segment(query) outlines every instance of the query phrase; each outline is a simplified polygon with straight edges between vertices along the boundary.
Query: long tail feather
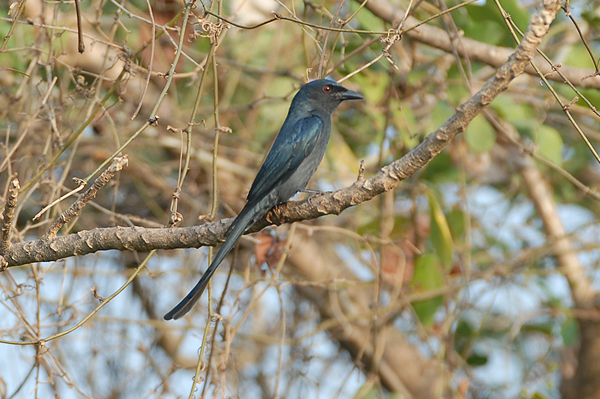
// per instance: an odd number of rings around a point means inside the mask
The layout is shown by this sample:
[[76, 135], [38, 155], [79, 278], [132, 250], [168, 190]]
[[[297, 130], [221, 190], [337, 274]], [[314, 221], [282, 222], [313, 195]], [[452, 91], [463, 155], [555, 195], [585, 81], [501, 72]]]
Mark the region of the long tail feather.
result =
[[202, 295], [212, 276], [220, 264], [227, 255], [234, 247], [247, 228], [253, 223], [258, 215], [263, 210], [259, 203], [251, 207], [245, 207], [236, 218], [232, 224], [228, 237], [217, 253], [213, 261], [194, 288], [188, 294], [185, 298], [164, 316], [164, 320], [179, 319], [189, 312]]

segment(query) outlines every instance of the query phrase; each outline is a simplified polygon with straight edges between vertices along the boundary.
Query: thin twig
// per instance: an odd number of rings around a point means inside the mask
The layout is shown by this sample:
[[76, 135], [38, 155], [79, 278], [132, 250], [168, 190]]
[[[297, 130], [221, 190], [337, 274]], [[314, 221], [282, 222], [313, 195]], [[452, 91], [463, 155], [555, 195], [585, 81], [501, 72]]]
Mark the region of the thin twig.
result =
[[58, 203], [62, 201], [70, 196], [79, 192], [84, 189], [87, 184], [86, 182], [80, 179], [75, 178], [76, 181], [79, 185], [76, 189], [72, 190], [67, 193], [46, 206], [41, 210], [33, 217], [33, 221], [37, 221], [46, 211]]
[[[426, 137], [423, 142], [401, 158], [381, 169], [377, 174], [364, 180], [355, 182], [352, 186], [303, 201], [284, 204], [271, 211], [264, 219], [258, 222], [249, 232], [257, 231], [270, 224], [278, 224], [313, 219], [326, 214], [338, 214], [348, 208], [369, 200], [386, 191], [392, 190], [403, 180], [412, 175], [432, 159], [458, 134], [464, 131], [469, 122], [486, 106], [495, 98], [506, 89], [515, 77], [521, 74], [533, 56], [536, 48], [546, 33], [555, 13], [554, 7], [560, 5], [557, 1], [543, 3], [548, 8], [540, 12], [533, 20], [517, 50], [477, 94], [459, 106], [456, 113], [452, 116], [437, 130]], [[86, 254], [108, 249], [133, 249], [142, 250], [193, 247], [216, 245], [222, 237], [232, 219], [225, 219], [216, 223], [177, 229], [144, 229], [110, 228], [85, 231], [58, 238], [62, 246], [41, 240], [15, 244], [5, 257], [10, 266], [14, 266], [35, 261], [49, 261], [71, 256]], [[100, 234], [102, 238], [102, 245], [97, 244]]]
[[8, 41], [13, 34], [17, 24], [19, 21], [25, 7], [26, 1], [22, 0], [17, 2], [12, 3], [9, 8], [9, 15], [12, 15], [11, 19], [10, 19], [12, 23], [9, 31], [4, 37], [2, 46], [0, 48], [0, 55], [5, 51], [7, 47]]
[[185, 32], [186, 31], [192, 3], [193, 2], [189, 2], [183, 12], [183, 19], [180, 38], [175, 55], [174, 59], [169, 70], [166, 83], [157, 100], [155, 105], [151, 111], [150, 116], [146, 122], [118, 149], [109, 157], [91, 174], [85, 179], [87, 181], [106, 166], [115, 157], [120, 153], [147, 128], [152, 125], [157, 125], [159, 117], [157, 113], [160, 106], [171, 86], [173, 79], [173, 77], [181, 55], [183, 51]]
[[[563, 110], [565, 114], [588, 148], [598, 163], [600, 164], [600, 156], [594, 147], [573, 117], [569, 110], [569, 106], [565, 105], [562, 101], [558, 93], [548, 81], [548, 80], [532, 59], [530, 63], [547, 88], [552, 94]], [[511, 20], [506, 18], [507, 14], [501, 6], [498, 0], [495, 0], [497, 5], [507, 20], [507, 25], [515, 41], [520, 42], [515, 30], [518, 30], [521, 35], [523, 35], [515, 24]], [[586, 97], [577, 91], [576, 92], [584, 98]], [[558, 71], [551, 62], [550, 63], [555, 70]], [[536, 52], [540, 52], [540, 50], [536, 48]]]
[[42, 345], [49, 341], [65, 336], [78, 329], [82, 326], [105, 306], [109, 303], [126, 288], [127, 288], [145, 267], [148, 262], [156, 252], [158, 250], [152, 250], [140, 265], [135, 270], [124, 284], [116, 291], [108, 297], [103, 299], [99, 305], [90, 313], [74, 326], [64, 331], [55, 334], [43, 339], [38, 339], [30, 341], [23, 340], [17, 341], [0, 340], [0, 343], [5, 344], [21, 346], [34, 345]]
[[[92, 113], [83, 123], [78, 129], [69, 136], [66, 142], [56, 154], [50, 159], [47, 164], [43, 167], [22, 187], [21, 192], [26, 190], [35, 184], [39, 179], [43, 175], [49, 170], [62, 155], [77, 139], [85, 130], [97, 117], [97, 113], [104, 109], [104, 105], [117, 89], [126, 72], [124, 68], [99, 103], [95, 105], [94, 111]], [[88, 182], [89, 178], [84, 180]]]
[[83, 38], [83, 34], [81, 22], [80, 0], [75, 0], [76, 16], [77, 25], [78, 45], [78, 51], [79, 53], [83, 53], [85, 51], [85, 47]]
[[563, 12], [564, 10], [566, 16], [571, 20], [575, 27], [579, 35], [581, 40], [590, 56], [590, 57], [595, 69], [595, 73], [590, 76], [591, 77], [600, 75], [600, 71], [598, 65], [598, 64], [593, 54], [592, 50], [586, 40], [577, 22], [570, 11], [569, 6], [569, 1], [567, 0], [565, 4], [562, 6]]
[[[155, 50], [155, 46], [156, 40], [151, 40], [151, 48], [149, 61], [148, 66], [148, 70], [144, 87], [142, 91], [138, 105], [131, 117], [131, 121], [135, 119], [142, 107], [143, 101], [145, 97], [150, 81], [152, 74], [154, 59]], [[157, 36], [156, 31], [156, 26], [153, 13], [152, 6], [150, 0], [146, 0], [149, 13], [151, 21], [151, 37], [154, 38]]]
[[[316, 29], [336, 32], [362, 34], [368, 34], [387, 35], [388, 31], [360, 30], [337, 28], [324, 26], [303, 21], [296, 18], [287, 17], [275, 12], [271, 13], [275, 16], [270, 19], [253, 26], [246, 26], [235, 23], [217, 14], [207, 10], [204, 10], [205, 13], [213, 16], [228, 24], [241, 29], [250, 30], [258, 28], [275, 21], [281, 20], [295, 23]], [[403, 30], [398, 33], [404, 33], [415, 29], [424, 24], [445, 14], [472, 3], [478, 0], [468, 0], [441, 12], [415, 25]]]
[[114, 158], [112, 163], [94, 182], [87, 191], [53, 222], [48, 230], [42, 239], [51, 239], [55, 237], [62, 226], [79, 215], [87, 203], [95, 197], [100, 188], [107, 184], [114, 176], [119, 171], [128, 164], [128, 159], [127, 155], [122, 155], [124, 156]]

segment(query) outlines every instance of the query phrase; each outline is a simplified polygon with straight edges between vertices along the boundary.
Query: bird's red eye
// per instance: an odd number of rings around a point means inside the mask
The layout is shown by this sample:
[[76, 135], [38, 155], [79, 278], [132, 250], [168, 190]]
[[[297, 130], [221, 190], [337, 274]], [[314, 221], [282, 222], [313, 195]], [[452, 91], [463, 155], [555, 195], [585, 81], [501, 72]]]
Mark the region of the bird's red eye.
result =
[[331, 92], [331, 90], [332, 90], [330, 85], [326, 85], [328, 86], [324, 86], [323, 91], [327, 93]]

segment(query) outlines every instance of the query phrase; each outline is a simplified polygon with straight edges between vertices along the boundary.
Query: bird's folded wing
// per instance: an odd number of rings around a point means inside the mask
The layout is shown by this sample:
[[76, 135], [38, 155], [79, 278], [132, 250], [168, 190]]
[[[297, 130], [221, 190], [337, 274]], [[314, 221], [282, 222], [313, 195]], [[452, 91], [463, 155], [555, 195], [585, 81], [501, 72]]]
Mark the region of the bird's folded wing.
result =
[[324, 124], [321, 118], [317, 116], [311, 116], [299, 120], [291, 127], [280, 132], [258, 173], [255, 179], [247, 197], [248, 203], [259, 200], [269, 193], [277, 186], [288, 179], [296, 170], [302, 162], [314, 149], [318, 138], [323, 130]]

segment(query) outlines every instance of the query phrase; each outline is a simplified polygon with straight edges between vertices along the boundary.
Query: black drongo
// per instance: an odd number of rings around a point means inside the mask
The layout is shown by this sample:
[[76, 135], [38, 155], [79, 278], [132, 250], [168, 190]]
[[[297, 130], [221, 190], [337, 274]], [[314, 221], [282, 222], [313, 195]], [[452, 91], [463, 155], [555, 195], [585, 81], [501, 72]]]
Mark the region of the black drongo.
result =
[[243, 233], [276, 206], [286, 201], [299, 191], [304, 190], [309, 180], [322, 160], [331, 133], [331, 115], [343, 100], [364, 99], [361, 94], [347, 89], [332, 80], [314, 80], [302, 87], [293, 99], [287, 116], [271, 148], [252, 185], [247, 197], [247, 203], [228, 229], [226, 234], [227, 238], [199, 282], [179, 304], [164, 316], [166, 320], [177, 319], [187, 314], [202, 294], [210, 279], [227, 254], [231, 251]]

